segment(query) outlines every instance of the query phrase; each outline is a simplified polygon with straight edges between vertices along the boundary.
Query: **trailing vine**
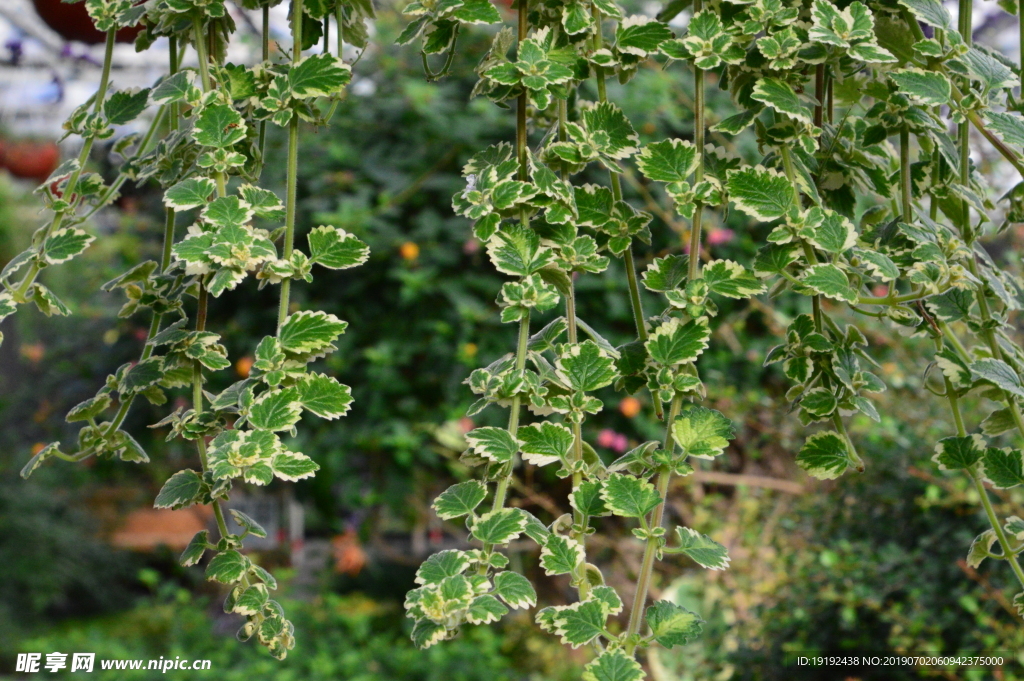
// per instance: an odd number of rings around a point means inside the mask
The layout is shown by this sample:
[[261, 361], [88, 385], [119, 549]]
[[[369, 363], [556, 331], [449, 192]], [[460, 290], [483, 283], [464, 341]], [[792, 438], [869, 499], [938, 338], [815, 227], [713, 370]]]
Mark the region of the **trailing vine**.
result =
[[[666, 553], [683, 553], [709, 569], [728, 565], [724, 548], [690, 528], [677, 528], [670, 542], [662, 525], [671, 476], [692, 473], [691, 457], [711, 458], [725, 450], [734, 428], [728, 418], [699, 404], [706, 393], [695, 364], [710, 340], [716, 296], [739, 298], [790, 291], [809, 299], [809, 311], [795, 318], [765, 364], [780, 364], [791, 385], [787, 395], [805, 426], [826, 425], [808, 436], [795, 463], [819, 480], [868, 466], [847, 431], [845, 419], [856, 413], [880, 420], [870, 395], [884, 390], [863, 331], [842, 320], [844, 309], [933, 340], [942, 381], [958, 433], [937, 443], [935, 460], [943, 470], [963, 470], [977, 489], [990, 527], [976, 539], [967, 561], [974, 568], [985, 558], [1005, 559], [1024, 586], [1018, 555], [1024, 548], [1024, 520], [997, 517], [984, 483], [1001, 489], [1024, 484], [1021, 449], [992, 447], [989, 440], [1011, 431], [1024, 438], [1020, 406], [1024, 353], [1012, 335], [1007, 316], [1021, 307], [1022, 281], [999, 268], [978, 241], [996, 206], [984, 178], [970, 166], [970, 128], [975, 128], [1017, 170], [1023, 172], [1024, 120], [1014, 90], [1020, 68], [993, 52], [970, 44], [970, 1], [961, 2], [959, 28], [937, 0], [861, 2], [694, 2], [685, 34], [677, 39], [666, 23], [685, 7], [671, 2], [657, 19], [625, 16], [613, 2], [518, 3], [518, 32], [502, 27], [481, 64], [475, 92], [500, 104], [516, 100], [516, 148], [502, 144], [477, 154], [466, 166], [467, 188], [454, 197], [455, 212], [471, 219], [497, 270], [516, 278], [501, 289], [502, 320], [520, 323], [517, 351], [470, 375], [469, 386], [480, 397], [470, 415], [496, 404], [511, 407], [509, 427], [472, 429], [463, 461], [482, 467], [481, 479], [458, 483], [435, 500], [434, 509], [445, 521], [463, 518], [477, 549], [436, 553], [422, 566], [406, 602], [417, 644], [427, 646], [454, 635], [463, 623], [480, 624], [536, 602], [536, 590], [495, 549], [525, 534], [540, 546], [540, 565], [548, 575], [569, 574], [579, 601], [540, 609], [536, 621], [571, 646], [592, 645], [597, 655], [583, 673], [586, 679], [638, 679], [644, 674], [633, 658], [645, 645], [678, 645], [699, 633], [700, 618], [665, 600], [646, 606], [655, 561]], [[668, 139], [643, 146], [624, 114], [607, 98], [606, 73], [627, 84], [641, 63], [656, 58], [689, 63], [695, 88], [693, 140]], [[645, 270], [643, 285], [665, 296], [666, 309], [645, 319], [631, 262], [634, 241], [648, 242], [650, 217], [623, 200], [619, 176], [631, 156], [647, 181], [659, 183], [690, 226], [689, 254], [655, 258]], [[665, 434], [607, 466], [582, 439], [580, 424], [600, 411], [603, 403], [587, 393], [611, 384], [630, 393], [645, 386], [665, 408]], [[615, 349], [576, 317], [574, 277], [605, 270], [607, 255], [624, 257], [639, 339]], [[625, 603], [587, 559], [586, 540], [595, 518], [610, 514], [637, 519], [644, 552], [625, 629], [615, 622]], [[508, 481], [521, 458], [525, 465], [560, 464], [559, 476], [572, 478], [569, 513], [546, 525], [522, 509], [505, 508]], [[752, 266], [700, 257], [705, 212], [731, 206], [771, 229]], [[407, 11], [417, 17], [400, 41], [423, 37], [423, 55], [447, 53], [445, 72], [450, 66], [460, 23], [497, 23], [501, 17], [469, 1], [431, 9], [415, 1]], [[754, 135], [762, 156], [754, 165], [704, 141], [708, 127], [721, 136]], [[740, 112], [707, 123], [705, 88], [709, 76], [731, 94]], [[961, 399], [971, 391], [1001, 404], [971, 434], [961, 411]], [[592, 162], [610, 171], [609, 186], [571, 185], [571, 178]], [[566, 312], [530, 336], [530, 316], [554, 307], [564, 297]], [[1022, 182], [1006, 196], [1006, 225], [1021, 220]], [[537, 416], [562, 415], [520, 427], [520, 408], [525, 402]], [[593, 75], [599, 99], [586, 103], [579, 87]], [[603, 42], [605, 20], [616, 21], [614, 41]], [[1024, 615], [1024, 592], [1014, 600]]]
[[[293, 481], [312, 476], [319, 467], [309, 456], [290, 450], [281, 435], [294, 435], [304, 412], [332, 420], [348, 412], [351, 391], [332, 377], [309, 369], [310, 364], [331, 352], [347, 324], [328, 312], [294, 309], [289, 295], [293, 280], [312, 281], [313, 265], [340, 270], [365, 263], [370, 251], [359, 239], [333, 226], [317, 226], [306, 234], [308, 252], [296, 247], [299, 123], [326, 124], [324, 104], [336, 104], [352, 72], [339, 53], [344, 39], [365, 48], [365, 20], [373, 15], [368, 3], [297, 0], [291, 4], [292, 48], [288, 61], [271, 60], [267, 37], [269, 8], [280, 0], [246, 0], [247, 9], [263, 9], [263, 61], [249, 66], [224, 62], [235, 25], [222, 0], [152, 0], [138, 6], [127, 0], [86, 0], [87, 7], [98, 28], [108, 33], [100, 91], [70, 118], [65, 128], [85, 140], [79, 157], [62, 165], [39, 189], [53, 215], [37, 233], [30, 248], [10, 262], [0, 275], [6, 290], [0, 297], [0, 314], [10, 314], [16, 305], [31, 301], [46, 314], [68, 314], [68, 309], [37, 279], [40, 273], [81, 253], [94, 238], [84, 230], [86, 218], [112, 199], [125, 180], [158, 182], [164, 189], [165, 225], [161, 262], [143, 261], [104, 286], [105, 291], [123, 290], [128, 300], [119, 314], [125, 318], [148, 310], [151, 325], [138, 361], [121, 366], [94, 396], [71, 409], [66, 420], [84, 423], [71, 450], [53, 442], [34, 455], [21, 473], [25, 477], [51, 457], [77, 462], [94, 456], [146, 463], [147, 452], [122, 426], [134, 400], [141, 396], [157, 406], [168, 402], [167, 391], [190, 387], [191, 408], [180, 407], [151, 427], [168, 429], [168, 437], [194, 442], [200, 468], [176, 472], [156, 495], [155, 507], [179, 509], [198, 504], [212, 505], [218, 533], [198, 532], [179, 559], [183, 566], [197, 565], [209, 551], [205, 576], [230, 588], [223, 609], [246, 617], [238, 638], [256, 637], [275, 657], [284, 658], [294, 644], [294, 628], [270, 592], [278, 587], [273, 576], [241, 551], [248, 536], [266, 537], [266, 531], [244, 512], [229, 510], [238, 531], [231, 531], [222, 506], [237, 483], [265, 486], [277, 479]], [[214, 395], [205, 389], [212, 373], [232, 366], [208, 309], [209, 298], [228, 295], [251, 275], [263, 286], [280, 284], [281, 292], [276, 332], [261, 339], [249, 375]], [[119, 28], [142, 25], [136, 49], [148, 49], [159, 36], [169, 39], [170, 69], [151, 89], [108, 92], [114, 34]], [[154, 103], [160, 107], [148, 134], [139, 143], [129, 137], [113, 147], [122, 155], [135, 144], [117, 179], [108, 187], [99, 175], [84, 170], [95, 143], [113, 136], [113, 127], [135, 119]], [[259, 185], [267, 123], [287, 129], [287, 184], [285, 201]], [[303, 56], [303, 51], [316, 43], [332, 17], [339, 19], [338, 52]], [[185, 47], [194, 50], [196, 68], [182, 68]], [[175, 235], [179, 215], [192, 220], [184, 235]], [[155, 131], [163, 128], [165, 134], [150, 148]]]

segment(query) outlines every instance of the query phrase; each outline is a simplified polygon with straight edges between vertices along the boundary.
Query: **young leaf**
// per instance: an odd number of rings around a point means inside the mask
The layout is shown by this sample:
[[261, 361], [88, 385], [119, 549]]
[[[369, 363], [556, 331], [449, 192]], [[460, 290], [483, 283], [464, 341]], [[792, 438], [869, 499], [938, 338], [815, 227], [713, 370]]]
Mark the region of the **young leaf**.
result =
[[540, 239], [535, 232], [517, 225], [510, 225], [494, 235], [488, 244], [487, 251], [493, 264], [500, 272], [515, 276], [528, 276], [549, 264], [553, 257], [553, 253], [549, 248], [541, 246]]
[[146, 88], [136, 92], [120, 91], [113, 93], [103, 106], [104, 113], [110, 125], [123, 125], [135, 119], [145, 110], [148, 105], [150, 90]]
[[208, 547], [209, 530], [202, 530], [197, 532], [179, 557], [179, 564], [183, 567], [187, 567], [195, 565], [200, 561]]
[[484, 484], [476, 480], [469, 480], [450, 487], [433, 501], [433, 507], [441, 520], [449, 520], [473, 513], [477, 506], [483, 501], [487, 494]]
[[196, 177], [183, 180], [167, 189], [163, 199], [165, 206], [180, 211], [206, 205], [210, 197], [214, 193], [216, 186], [214, 180], [204, 177]]
[[517, 573], [509, 571], [503, 571], [494, 576], [494, 593], [513, 609], [529, 608], [535, 606], [537, 601], [537, 595], [533, 586], [527, 578]]
[[465, 552], [457, 550], [445, 550], [434, 554], [421, 564], [416, 574], [415, 582], [420, 585], [441, 583], [446, 578], [461, 574], [468, 569], [470, 562]]
[[625, 517], [641, 518], [654, 509], [662, 500], [652, 483], [626, 474], [612, 473], [604, 482], [601, 492], [601, 496], [607, 508], [617, 515]]
[[679, 645], [683, 645], [701, 635], [703, 621], [699, 616], [678, 605], [668, 601], [660, 600], [652, 604], [646, 611], [647, 622], [656, 641], [667, 649]]
[[649, 290], [655, 292], [665, 292], [672, 291], [680, 287], [687, 277], [689, 257], [684, 255], [671, 255], [655, 259], [647, 268], [643, 275], [643, 285]]
[[230, 509], [230, 513], [235, 521], [243, 530], [254, 536], [262, 538], [267, 538], [267, 531], [255, 520], [243, 512], [235, 509]]
[[847, 444], [845, 439], [837, 433], [829, 431], [824, 431], [813, 434], [807, 439], [796, 458], [796, 463], [810, 475], [820, 480], [828, 480], [837, 478], [844, 473], [851, 463]]

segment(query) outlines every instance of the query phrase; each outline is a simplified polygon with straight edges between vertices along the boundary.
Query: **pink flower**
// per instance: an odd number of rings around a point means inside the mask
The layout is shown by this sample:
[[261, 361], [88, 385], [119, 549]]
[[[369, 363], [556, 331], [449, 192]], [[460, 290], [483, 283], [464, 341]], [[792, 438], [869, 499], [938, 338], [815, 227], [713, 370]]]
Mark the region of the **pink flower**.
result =
[[709, 231], [707, 235], [707, 243], [710, 245], [720, 245], [728, 243], [734, 239], [735, 235], [733, 230], [724, 228], [720, 229], [715, 228]]
[[610, 429], [604, 429], [599, 432], [597, 440], [598, 445], [612, 450], [618, 453], [624, 453], [628, 447], [628, 441], [625, 435], [616, 432]]

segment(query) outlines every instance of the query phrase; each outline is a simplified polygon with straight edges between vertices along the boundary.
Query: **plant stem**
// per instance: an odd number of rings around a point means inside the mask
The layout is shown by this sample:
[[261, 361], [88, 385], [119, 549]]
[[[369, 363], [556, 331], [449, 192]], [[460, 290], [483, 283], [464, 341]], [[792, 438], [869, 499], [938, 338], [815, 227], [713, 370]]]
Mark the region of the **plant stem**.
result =
[[[269, 5], [265, 5], [262, 9], [261, 34], [262, 51], [261, 56], [264, 63], [269, 62], [270, 54], [269, 25]], [[259, 121], [258, 136], [258, 147], [260, 151], [261, 160], [265, 160], [266, 126], [266, 120]]]
[[[1004, 557], [1010, 564], [1019, 582], [1024, 586], [1024, 573], [994, 510], [987, 490], [977, 472], [977, 464], [965, 470], [973, 482], [981, 500], [988, 520], [999, 541]], [[967, 434], [959, 404], [959, 398], [949, 378], [943, 375], [946, 394], [956, 426], [958, 436], [964, 438]], [[934, 341], [937, 352], [943, 350], [942, 338], [937, 336]]]
[[[74, 210], [73, 196], [82, 172], [91, 152], [96, 137], [91, 136], [86, 138], [78, 158], [78, 165], [69, 178], [63, 194], [67, 202], [67, 207], [57, 211], [49, 225], [40, 237], [37, 245], [41, 248], [53, 233], [59, 230], [66, 215]], [[108, 88], [116, 29], [107, 30], [104, 59], [99, 88], [95, 96], [93, 107], [94, 113], [99, 114], [102, 109]], [[42, 267], [37, 257], [16, 289], [14, 297], [17, 302], [26, 302], [25, 295], [33, 284]]]
[[909, 138], [909, 127], [905, 122], [900, 131], [900, 172], [902, 207], [902, 217], [903, 221], [909, 223], [912, 219], [912, 205], [910, 143]]
[[[294, 247], [297, 199], [298, 153], [298, 132], [299, 120], [298, 115], [293, 112], [288, 129], [288, 143], [286, 197], [286, 220], [282, 259], [289, 261]], [[293, 65], [301, 59], [302, 40], [301, 35], [303, 0], [295, 0], [292, 9], [294, 13], [293, 25], [293, 48], [292, 61]], [[290, 300], [291, 277], [282, 280], [277, 323], [277, 329], [279, 333], [287, 318]]]
[[[652, 574], [654, 561], [658, 546], [658, 538], [649, 537], [646, 541], [640, 572], [638, 578], [627, 629], [624, 640], [626, 654], [633, 655], [636, 646], [635, 639], [639, 633], [642, 621]], [[660, 467], [658, 473], [656, 485], [661, 501], [654, 510], [649, 525], [651, 529], [662, 527], [666, 498], [672, 473], [667, 467]], [[665, 452], [672, 452], [675, 447], [672, 425], [679, 413], [681, 407], [682, 395], [677, 393], [671, 402], [666, 425], [664, 448]]]
[[[704, 70], [694, 65], [694, 81], [695, 93], [694, 116], [694, 142], [696, 149], [697, 163], [694, 175], [694, 186], [704, 180], [705, 130], [705, 85]], [[688, 277], [691, 282], [700, 278], [700, 254], [703, 210], [704, 206], [701, 202], [696, 202], [691, 228], [689, 251]], [[694, 0], [694, 13], [701, 11], [702, 0]]]
[[[649, 337], [642, 306], [642, 301], [636, 275], [636, 267], [632, 250], [632, 245], [623, 253], [623, 263], [627, 273], [627, 279], [632, 311], [638, 339], [642, 342], [646, 342]], [[603, 29], [602, 25], [603, 17], [601, 12], [596, 5], [591, 3], [591, 11], [595, 26], [592, 43], [593, 51], [601, 50], [603, 46]], [[604, 103], [608, 101], [605, 79], [605, 71], [603, 67], [594, 65], [594, 69], [599, 102]], [[619, 174], [613, 171], [609, 171], [610, 182], [614, 201], [621, 201], [623, 196]], [[651, 395], [656, 417], [660, 419], [662, 415], [662, 407], [660, 399], [653, 391]]]

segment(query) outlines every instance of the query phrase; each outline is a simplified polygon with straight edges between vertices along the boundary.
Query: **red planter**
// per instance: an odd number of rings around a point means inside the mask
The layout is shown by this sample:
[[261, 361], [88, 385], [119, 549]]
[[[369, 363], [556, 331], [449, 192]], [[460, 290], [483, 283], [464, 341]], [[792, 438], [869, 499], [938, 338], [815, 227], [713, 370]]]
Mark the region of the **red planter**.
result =
[[[105, 35], [94, 27], [92, 20], [88, 14], [84, 3], [70, 4], [64, 3], [60, 0], [33, 0], [37, 14], [51, 28], [68, 41], [78, 41], [90, 44], [99, 44], [105, 42]], [[130, 43], [134, 41], [136, 36], [143, 29], [137, 26], [119, 30], [116, 36], [118, 42]]]
[[31, 179], [41, 183], [59, 166], [60, 156], [57, 144], [51, 141], [12, 140], [0, 140], [0, 167], [6, 168], [13, 176], [24, 179]]

